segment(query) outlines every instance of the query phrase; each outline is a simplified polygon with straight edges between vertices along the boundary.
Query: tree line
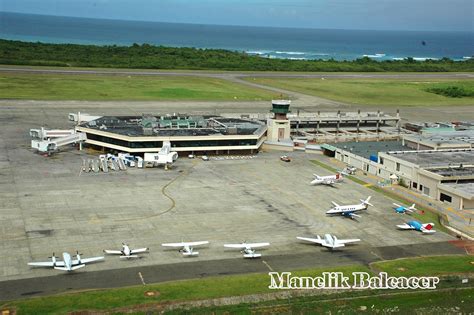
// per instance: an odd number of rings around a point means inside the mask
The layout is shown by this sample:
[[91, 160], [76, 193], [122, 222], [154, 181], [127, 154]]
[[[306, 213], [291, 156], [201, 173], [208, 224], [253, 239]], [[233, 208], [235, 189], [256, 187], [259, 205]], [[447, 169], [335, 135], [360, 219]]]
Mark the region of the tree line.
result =
[[155, 46], [147, 44], [134, 44], [130, 46], [118, 46], [114, 45], [106, 46], [67, 44], [51, 44], [36, 42], [26, 42], [6, 40], [0, 40], [0, 64], [75, 67], [133, 68], [152, 69], [224, 70], [255, 71], [281, 71], [344, 72], [373, 72], [396, 71], [405, 72], [409, 71], [422, 72], [474, 71], [474, 59], [469, 59], [465, 61], [454, 61], [448, 58], [437, 60], [416, 61], [412, 58], [407, 58], [403, 60], [390, 60], [378, 61], [365, 57], [351, 61], [323, 60], [301, 60], [273, 59], [250, 55], [243, 52], [238, 52], [219, 49], [206, 49], [183, 47], [175, 47]]

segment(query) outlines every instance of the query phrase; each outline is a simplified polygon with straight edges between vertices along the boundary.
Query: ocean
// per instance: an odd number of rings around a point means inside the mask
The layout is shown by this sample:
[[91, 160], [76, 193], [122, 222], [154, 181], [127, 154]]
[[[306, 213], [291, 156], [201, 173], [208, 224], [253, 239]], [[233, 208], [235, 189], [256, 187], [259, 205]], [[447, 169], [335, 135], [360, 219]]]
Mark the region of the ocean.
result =
[[0, 12], [0, 38], [33, 42], [89, 44], [96, 45], [127, 45], [148, 43], [148, 44], [179, 47], [214, 48], [239, 51], [268, 58], [279, 58], [300, 60], [321, 59], [352, 60], [365, 56], [378, 60], [394, 60], [411, 57], [417, 60], [447, 58], [464, 61], [474, 55], [474, 32], [430, 32], [408, 31], [375, 31], [284, 28], [208, 25], [129, 21], [48, 16]]

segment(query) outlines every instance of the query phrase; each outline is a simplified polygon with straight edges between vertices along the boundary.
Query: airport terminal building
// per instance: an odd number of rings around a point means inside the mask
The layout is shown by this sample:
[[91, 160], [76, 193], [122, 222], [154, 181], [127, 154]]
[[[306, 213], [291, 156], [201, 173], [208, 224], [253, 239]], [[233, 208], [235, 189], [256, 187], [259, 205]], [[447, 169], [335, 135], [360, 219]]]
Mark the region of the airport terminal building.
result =
[[76, 131], [85, 133], [87, 137], [85, 143], [98, 149], [132, 153], [158, 152], [162, 146], [164, 141], [170, 141], [172, 150], [182, 154], [186, 153], [201, 154], [252, 154], [257, 152], [264, 142], [267, 129], [266, 124], [257, 120], [230, 118], [209, 115], [205, 116], [195, 116], [174, 114], [159, 116], [150, 115], [134, 116], [105, 116], [81, 123], [76, 127]]

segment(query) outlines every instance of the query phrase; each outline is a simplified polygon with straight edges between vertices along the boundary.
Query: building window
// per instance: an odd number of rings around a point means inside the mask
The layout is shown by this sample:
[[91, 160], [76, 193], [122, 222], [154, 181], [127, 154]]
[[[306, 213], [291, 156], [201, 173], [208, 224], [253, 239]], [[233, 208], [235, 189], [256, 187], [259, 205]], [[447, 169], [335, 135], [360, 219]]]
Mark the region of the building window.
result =
[[383, 165], [384, 163], [384, 158], [383, 157], [379, 157], [380, 163], [381, 164]]
[[412, 188], [417, 189], [418, 184], [416, 183], [418, 182], [412, 182]]
[[429, 196], [430, 195], [430, 191], [429, 187], [426, 187], [426, 185], [423, 189], [423, 194]]
[[396, 165], [396, 171], [400, 171], [400, 163], [397, 162]]
[[446, 194], [442, 193], [440, 193], [440, 201], [444, 202], [445, 201], [451, 203], [452, 201], [452, 197]]
[[422, 191], [423, 190], [423, 186], [421, 183], [419, 186], [419, 190]]

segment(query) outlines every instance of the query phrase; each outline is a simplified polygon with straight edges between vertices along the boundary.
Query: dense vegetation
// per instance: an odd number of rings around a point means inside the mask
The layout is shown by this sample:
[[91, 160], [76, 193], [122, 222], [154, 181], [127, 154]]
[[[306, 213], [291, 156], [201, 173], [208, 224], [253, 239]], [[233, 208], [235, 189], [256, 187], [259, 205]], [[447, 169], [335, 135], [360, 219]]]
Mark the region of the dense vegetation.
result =
[[353, 72], [410, 71], [436, 72], [451, 71], [474, 71], [474, 60], [460, 61], [453, 61], [447, 58], [439, 60], [416, 61], [411, 58], [394, 61], [375, 61], [366, 57], [354, 61], [318, 60], [299, 60], [271, 59], [248, 55], [244, 53], [217, 49], [180, 48], [135, 44], [129, 47], [119, 46], [103, 46], [64, 44], [50, 44], [0, 40], [0, 64], [81, 67], [139, 68], [160, 69], [191, 69], [261, 71], [338, 71]]
[[467, 89], [461, 86], [448, 86], [444, 87], [434, 87], [426, 89], [427, 92], [435, 93], [436, 94], [454, 98], [469, 97], [474, 97], [474, 89]]

